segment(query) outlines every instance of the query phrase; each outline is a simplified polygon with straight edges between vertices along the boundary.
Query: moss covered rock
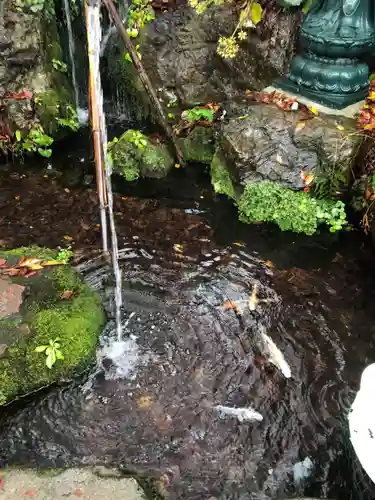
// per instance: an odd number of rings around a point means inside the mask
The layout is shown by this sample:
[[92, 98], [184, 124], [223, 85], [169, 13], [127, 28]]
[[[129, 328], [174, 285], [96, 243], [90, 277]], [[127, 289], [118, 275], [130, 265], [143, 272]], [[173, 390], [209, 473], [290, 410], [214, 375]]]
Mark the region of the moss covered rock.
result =
[[215, 193], [219, 194], [223, 194], [235, 200], [236, 198], [236, 191], [228, 169], [225, 162], [221, 152], [217, 150], [212, 160], [211, 165], [211, 182], [214, 189]]
[[[17, 276], [9, 278], [4, 275], [0, 280], [9, 280], [9, 287], [16, 285], [23, 288], [22, 299], [19, 303], [17, 312], [10, 306], [8, 315], [6, 308], [0, 309], [0, 343], [2, 350], [0, 357], [0, 405], [25, 394], [55, 382], [66, 380], [85, 369], [94, 359], [96, 346], [100, 332], [105, 322], [105, 315], [98, 295], [92, 291], [68, 265], [46, 266], [35, 275], [28, 278]], [[9, 251], [0, 251], [0, 258], [5, 259], [8, 266], [15, 266], [21, 257], [40, 258], [49, 260], [57, 257], [53, 251], [37, 248], [26, 248]], [[39, 346], [46, 345], [58, 338], [63, 359], [58, 359], [50, 370], [46, 365], [46, 353], [34, 351]], [[0, 301], [7, 300], [3, 293]]]
[[124, 133], [121, 137], [110, 145], [110, 151], [113, 161], [113, 168], [115, 172], [121, 175], [128, 181], [132, 181], [136, 180], [140, 177], [157, 178], [162, 178], [166, 176], [174, 164], [174, 159], [166, 145], [162, 144], [155, 144], [146, 136], [139, 131], [130, 129]]
[[209, 127], [196, 126], [187, 136], [188, 137], [178, 139], [179, 144], [185, 161], [200, 162], [209, 164], [212, 160], [215, 152], [215, 143], [213, 129]]

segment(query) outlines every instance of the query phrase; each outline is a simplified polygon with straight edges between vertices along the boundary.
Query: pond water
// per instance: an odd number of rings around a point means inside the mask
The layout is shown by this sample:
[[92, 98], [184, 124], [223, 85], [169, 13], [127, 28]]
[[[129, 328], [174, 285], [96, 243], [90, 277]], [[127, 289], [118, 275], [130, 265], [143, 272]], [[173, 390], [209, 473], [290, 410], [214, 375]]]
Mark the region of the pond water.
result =
[[[110, 320], [102, 334], [95, 367], [87, 379], [34, 396], [16, 407], [3, 408], [0, 424], [0, 465], [16, 464], [51, 467], [98, 463], [111, 464], [151, 481], [156, 490], [175, 500], [221, 499], [260, 500], [304, 496], [345, 500], [375, 498], [375, 489], [364, 475], [349, 446], [346, 414], [356, 392], [362, 370], [375, 359], [374, 284], [373, 250], [357, 231], [336, 237], [325, 233], [311, 238], [282, 233], [273, 227], [239, 225], [233, 208], [222, 200], [214, 200], [208, 186], [192, 180], [188, 172], [174, 172], [174, 197], [149, 198], [151, 185], [137, 187], [139, 198], [115, 195], [115, 211], [120, 247], [120, 264], [123, 282], [123, 322], [125, 345], [119, 346], [113, 321], [114, 303], [113, 281], [110, 266], [97, 255], [100, 239], [95, 197], [90, 189], [68, 188], [54, 170], [32, 171], [24, 170], [18, 176], [11, 172], [0, 188], [1, 215], [0, 228], [3, 244], [16, 246], [31, 242], [56, 247], [68, 233], [80, 250], [76, 265], [89, 284], [101, 292]], [[286, 379], [279, 368], [270, 362], [264, 333], [272, 339], [291, 371], [291, 377]], [[263, 420], [241, 420], [218, 407], [251, 408], [263, 416]], [[175, 196], [185, 186], [184, 196]]]

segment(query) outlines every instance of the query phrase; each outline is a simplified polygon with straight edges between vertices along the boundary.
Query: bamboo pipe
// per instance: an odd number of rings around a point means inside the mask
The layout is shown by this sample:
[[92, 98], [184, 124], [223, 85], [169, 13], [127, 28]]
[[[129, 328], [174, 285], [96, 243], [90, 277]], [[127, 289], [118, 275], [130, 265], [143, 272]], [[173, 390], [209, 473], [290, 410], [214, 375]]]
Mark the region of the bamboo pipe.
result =
[[105, 177], [103, 155], [103, 146], [100, 132], [99, 119], [95, 82], [95, 70], [94, 53], [90, 43], [90, 37], [88, 31], [90, 27], [88, 6], [86, 2], [85, 6], [86, 24], [88, 49], [89, 71], [89, 105], [90, 119], [93, 137], [94, 147], [94, 154], [96, 169], [96, 175], [97, 191], [99, 200], [102, 237], [103, 252], [107, 254], [108, 252], [108, 241], [107, 218], [106, 210], [107, 204], [107, 198]]
[[179, 163], [183, 163], [183, 156], [174, 133], [169, 123], [151, 82], [140, 60], [123, 23], [112, 0], [103, 0], [104, 3], [119, 33], [130, 56], [149, 97], [151, 102], [156, 109], [159, 116], [160, 123], [173, 144]]

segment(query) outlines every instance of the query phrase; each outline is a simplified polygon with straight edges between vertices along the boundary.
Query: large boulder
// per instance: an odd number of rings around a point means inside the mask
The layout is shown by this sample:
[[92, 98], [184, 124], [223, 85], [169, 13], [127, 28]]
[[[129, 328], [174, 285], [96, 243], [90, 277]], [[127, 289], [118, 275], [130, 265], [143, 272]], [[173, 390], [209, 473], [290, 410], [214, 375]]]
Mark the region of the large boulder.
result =
[[317, 183], [326, 183], [330, 180], [339, 188], [348, 184], [352, 165], [362, 138], [357, 132], [354, 120], [325, 115], [307, 118], [303, 112], [296, 111], [286, 112], [271, 104], [249, 103], [241, 106], [231, 113], [228, 121], [222, 125], [220, 143], [219, 147], [234, 181], [243, 187], [250, 182], [258, 182], [266, 180], [276, 182], [283, 187], [299, 190], [305, 187], [304, 175], [312, 174]]
[[[229, 5], [208, 9], [204, 15], [198, 16], [193, 9], [183, 5], [176, 9], [164, 12], [140, 34], [139, 41], [143, 64], [163, 103], [167, 106], [172, 106], [177, 103], [181, 108], [187, 108], [212, 101], [221, 101], [231, 97], [241, 89], [259, 90], [267, 86], [278, 76], [287, 73], [294, 49], [301, 16], [295, 11], [284, 11], [280, 9], [265, 14], [265, 20], [258, 29], [250, 31], [247, 41], [241, 42], [241, 48], [235, 60], [224, 60], [216, 52], [219, 36], [229, 36], [238, 22], [238, 15]], [[120, 94], [136, 117], [145, 117], [153, 112], [134, 68], [123, 56], [124, 49], [121, 42], [114, 35], [106, 55], [107, 72], [110, 76], [109, 82], [113, 87], [113, 95]]]
[[[47, 265], [37, 272], [31, 271], [29, 275], [8, 270], [15, 267], [23, 256], [32, 259], [39, 258], [48, 261], [57, 256], [53, 251], [36, 248], [0, 251], [1, 266], [0, 285], [0, 405], [52, 383], [67, 379], [85, 369], [94, 359], [96, 346], [105, 318], [99, 297], [89, 289], [68, 265]], [[60, 350], [65, 359], [58, 359], [51, 369], [46, 364], [46, 352], [35, 352], [36, 347], [47, 345], [59, 338]]]
[[222, 124], [215, 155], [211, 165], [211, 178], [214, 189], [218, 194], [224, 194], [233, 199], [238, 206], [240, 220], [251, 223], [264, 221], [277, 223], [281, 229], [313, 234], [320, 223], [326, 223], [332, 232], [341, 229], [346, 223], [344, 206], [340, 199], [350, 183], [351, 171], [361, 140], [360, 135], [356, 131], [354, 120], [344, 119], [331, 116], [317, 116], [313, 117], [304, 110], [287, 112], [271, 104], [233, 102], [227, 105], [228, 120]]

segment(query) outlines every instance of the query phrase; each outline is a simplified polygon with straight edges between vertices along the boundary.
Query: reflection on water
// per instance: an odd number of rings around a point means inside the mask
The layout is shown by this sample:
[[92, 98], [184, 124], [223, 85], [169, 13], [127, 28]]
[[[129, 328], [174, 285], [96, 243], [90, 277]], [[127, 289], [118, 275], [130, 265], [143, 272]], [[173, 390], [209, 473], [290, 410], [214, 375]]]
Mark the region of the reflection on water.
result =
[[[343, 500], [374, 498], [375, 492], [353, 459], [347, 434], [345, 415], [357, 388], [363, 367], [375, 360], [373, 304], [375, 289], [372, 271], [365, 252], [353, 254], [352, 247], [358, 252], [358, 242], [350, 243], [351, 234], [338, 242], [299, 238], [265, 229], [246, 227], [247, 243], [240, 243], [238, 233], [230, 234], [224, 219], [214, 235], [206, 219], [201, 219], [200, 241], [191, 241], [188, 235], [181, 234], [178, 242], [170, 241], [167, 222], [164, 229], [165, 242], [142, 241], [139, 236], [119, 250], [123, 281], [123, 330], [128, 334], [123, 344], [116, 343], [115, 325], [110, 321], [103, 333], [98, 351], [98, 364], [85, 384], [53, 391], [3, 419], [0, 437], [0, 462], [57, 466], [98, 463], [113, 463], [156, 479], [159, 490], [169, 493], [171, 499], [276, 499], [302, 495]], [[77, 265], [90, 285], [101, 291], [108, 311], [114, 311], [114, 297], [108, 264], [95, 257]], [[254, 284], [257, 292], [256, 307], [248, 307]], [[276, 356], [265, 340], [265, 334], [280, 352]], [[248, 418], [251, 410], [257, 412], [258, 418]], [[290, 371], [280, 362], [280, 354]]]

